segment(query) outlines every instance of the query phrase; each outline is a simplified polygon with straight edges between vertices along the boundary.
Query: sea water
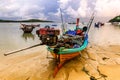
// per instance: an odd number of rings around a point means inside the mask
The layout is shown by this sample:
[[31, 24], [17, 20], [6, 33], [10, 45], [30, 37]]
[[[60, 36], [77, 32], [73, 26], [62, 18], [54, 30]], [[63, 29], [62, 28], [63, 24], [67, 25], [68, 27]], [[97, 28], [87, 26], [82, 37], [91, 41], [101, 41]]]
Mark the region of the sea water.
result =
[[40, 43], [39, 37], [37, 36], [36, 31], [37, 30], [42, 27], [46, 26], [47, 25], [51, 26], [53, 24], [61, 25], [58, 23], [49, 23], [43, 22], [45, 23], [23, 23], [26, 24], [40, 24], [40, 27], [35, 27], [37, 28], [33, 29], [32, 33], [23, 33], [23, 32], [20, 28], [21, 24], [19, 23], [0, 23], [0, 54], [4, 54], [4, 53], [13, 51], [26, 48]]
[[[32, 33], [27, 34], [23, 33], [23, 32], [20, 28], [21, 24], [19, 23], [0, 23], [0, 54], [4, 54], [4, 53], [13, 51], [26, 48], [27, 47], [29, 47], [40, 43], [41, 41], [40, 42], [38, 35], [37, 37], [36, 30], [38, 30], [40, 28], [47, 26], [45, 25], [50, 25], [48, 26], [53, 27], [61, 30], [62, 32], [61, 28], [62, 30], [62, 24], [60, 23], [56, 23], [40, 22], [38, 23], [24, 23], [27, 24], [40, 24], [40, 27], [35, 27], [37, 28], [33, 29]], [[96, 44], [105, 44], [103, 45], [110, 44], [120, 44], [120, 28], [116, 26], [114, 26], [110, 24], [106, 23], [105, 25], [99, 28], [94, 28], [93, 24], [89, 32], [89, 42], [92, 42]], [[66, 30], [70, 29], [74, 30], [75, 28], [75, 24], [65, 24], [64, 26]], [[52, 26], [53, 24], [58, 25], [56, 26]], [[82, 26], [81, 24], [80, 27]]]

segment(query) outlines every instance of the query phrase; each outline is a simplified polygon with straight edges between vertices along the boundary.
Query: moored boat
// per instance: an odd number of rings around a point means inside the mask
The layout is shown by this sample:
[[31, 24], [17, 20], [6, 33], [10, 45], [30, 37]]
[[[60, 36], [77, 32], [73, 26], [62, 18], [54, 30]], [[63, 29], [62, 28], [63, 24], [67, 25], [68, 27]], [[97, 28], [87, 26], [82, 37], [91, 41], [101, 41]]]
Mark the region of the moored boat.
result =
[[57, 24], [52, 24], [52, 26], [57, 26]]
[[104, 26], [104, 23], [100, 22], [98, 22], [94, 24], [94, 27], [99, 28], [102, 26]]
[[88, 34], [86, 33], [87, 29], [87, 27], [83, 27], [83, 29], [78, 28], [78, 25], [75, 26], [77, 26], [76, 30], [72, 31], [73, 30], [66, 31], [64, 35], [59, 39], [56, 45], [52, 46], [48, 46], [47, 49], [53, 56], [56, 60], [57, 62], [57, 67], [55, 68], [53, 76], [55, 77], [57, 73], [64, 63], [69, 60], [79, 55], [80, 55], [80, 51], [84, 50], [87, 46], [88, 44]]
[[[54, 68], [54, 72], [53, 76], [54, 78], [61, 67], [62, 67], [65, 62], [78, 56], [79, 54], [80, 56], [80, 51], [84, 50], [87, 47], [88, 43], [88, 32], [93, 21], [94, 17], [92, 16], [87, 26], [85, 26], [82, 28], [79, 27], [79, 18], [77, 19], [76, 26], [75, 30], [69, 30], [65, 32], [63, 30], [63, 35], [59, 38], [58, 39], [58, 35], [61, 34], [59, 32], [61, 30], [54, 29], [53, 27], [53, 29], [48, 26], [44, 27], [46, 28], [41, 28], [38, 30], [36, 32], [40, 38], [40, 40], [41, 40], [43, 44], [47, 45], [47, 49], [52, 55], [57, 62], [57, 65], [55, 69]], [[59, 33], [60, 34], [58, 34], [56, 33]]]
[[32, 25], [34, 24], [29, 25], [25, 24], [21, 24], [21, 29], [22, 29], [24, 33], [31, 33], [35, 27], [39, 27], [41, 25], [37, 24], [39, 25]]
[[79, 54], [80, 56], [80, 51], [84, 50], [87, 46], [88, 44], [88, 34], [89, 30], [94, 18], [94, 14], [93, 14], [88, 24], [81, 29], [79, 26], [79, 18], [77, 18], [76, 27], [76, 29], [74, 30], [69, 30], [65, 32], [62, 33], [64, 33], [61, 38], [59, 38], [56, 45], [52, 46], [47, 46], [47, 49], [52, 55], [56, 60], [57, 61], [57, 65], [55, 69], [54, 68], [54, 72], [53, 77], [55, 77], [59, 70], [63, 65], [65, 62], [78, 56]]

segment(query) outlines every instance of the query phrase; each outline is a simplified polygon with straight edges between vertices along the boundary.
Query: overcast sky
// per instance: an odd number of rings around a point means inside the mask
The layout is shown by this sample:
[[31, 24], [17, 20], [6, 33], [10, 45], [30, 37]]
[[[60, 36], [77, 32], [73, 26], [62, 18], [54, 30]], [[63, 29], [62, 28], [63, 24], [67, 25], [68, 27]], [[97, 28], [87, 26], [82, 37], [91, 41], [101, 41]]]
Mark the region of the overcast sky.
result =
[[96, 18], [98, 18], [98, 17], [102, 19], [107, 18], [112, 18], [116, 16], [116, 15], [120, 15], [120, 0], [0, 0], [0, 19], [13, 19], [11, 20], [29, 19], [33, 18], [38, 19], [51, 20], [55, 20], [60, 19], [60, 12], [59, 8], [63, 9], [62, 10], [63, 15], [66, 20], [79, 17], [80, 18], [85, 18], [90, 17], [90, 16], [94, 11], [95, 13]]

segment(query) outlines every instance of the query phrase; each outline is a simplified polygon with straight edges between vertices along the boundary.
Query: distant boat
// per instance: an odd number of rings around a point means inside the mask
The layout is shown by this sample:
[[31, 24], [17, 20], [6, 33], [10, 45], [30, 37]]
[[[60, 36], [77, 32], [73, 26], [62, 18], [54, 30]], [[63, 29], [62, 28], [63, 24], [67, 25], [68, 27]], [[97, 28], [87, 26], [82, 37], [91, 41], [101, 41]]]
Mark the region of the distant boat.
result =
[[105, 23], [99, 22], [98, 22], [94, 24], [94, 27], [98, 28], [105, 25], [103, 24]]
[[100, 26], [104, 26], [104, 23], [100, 22], [100, 24], [99, 22]]
[[57, 24], [52, 24], [52, 26], [57, 26]]
[[70, 22], [67, 24], [76, 24], [76, 22]]
[[21, 24], [21, 29], [22, 29], [24, 33], [31, 33], [35, 27], [39, 27], [40, 25], [41, 24], [35, 25], [31, 24], [29, 25], [25, 24]]

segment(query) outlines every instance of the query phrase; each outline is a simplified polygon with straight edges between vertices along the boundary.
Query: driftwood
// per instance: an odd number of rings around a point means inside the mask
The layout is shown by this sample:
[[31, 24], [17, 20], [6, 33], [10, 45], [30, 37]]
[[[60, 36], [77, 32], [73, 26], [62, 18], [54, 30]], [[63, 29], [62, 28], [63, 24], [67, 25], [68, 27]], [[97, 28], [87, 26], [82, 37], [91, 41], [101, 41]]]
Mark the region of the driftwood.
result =
[[6, 53], [3, 55], [5, 56], [16, 53], [22, 51], [33, 48], [41, 45], [42, 44], [37, 44], [23, 49], [17, 50], [12, 52]]

